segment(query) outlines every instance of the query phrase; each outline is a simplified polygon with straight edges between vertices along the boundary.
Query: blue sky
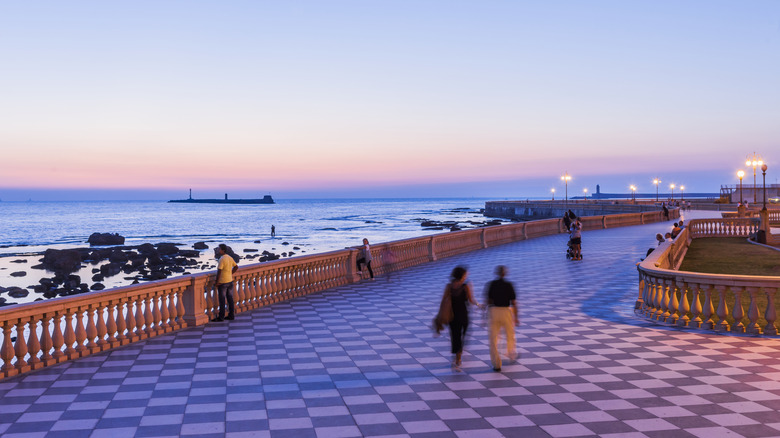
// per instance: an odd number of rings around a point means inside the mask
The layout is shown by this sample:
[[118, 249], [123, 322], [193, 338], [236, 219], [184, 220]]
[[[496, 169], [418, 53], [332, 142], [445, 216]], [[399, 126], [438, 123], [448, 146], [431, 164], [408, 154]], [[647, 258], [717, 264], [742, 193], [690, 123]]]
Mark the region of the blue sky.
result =
[[771, 183], [780, 129], [780, 1], [511, 1], [465, 2], [453, 1], [183, 2], [169, 1], [97, 2], [0, 2], [0, 151], [0, 200], [55, 193], [63, 197], [158, 195], [162, 197], [191, 188], [204, 193], [271, 193], [277, 196], [505, 196], [541, 196], [562, 185], [559, 178], [565, 170], [574, 176], [572, 186], [618, 192], [635, 183], [641, 191], [653, 191], [652, 177], [685, 185], [692, 191], [718, 192], [720, 184], [733, 184], [746, 156], [756, 150], [768, 164]]

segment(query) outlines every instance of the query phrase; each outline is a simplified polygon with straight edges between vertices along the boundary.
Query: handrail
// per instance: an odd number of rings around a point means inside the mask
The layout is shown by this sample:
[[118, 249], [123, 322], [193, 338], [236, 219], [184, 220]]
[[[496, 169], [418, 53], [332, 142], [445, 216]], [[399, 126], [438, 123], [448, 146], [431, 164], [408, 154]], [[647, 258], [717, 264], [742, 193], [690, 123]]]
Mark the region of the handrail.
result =
[[[780, 289], [780, 276], [725, 275], [678, 271], [679, 265], [691, 241], [696, 238], [709, 237], [746, 237], [758, 231], [759, 223], [758, 219], [742, 218], [738, 219], [702, 219], [692, 220], [679, 236], [672, 242], [664, 242], [637, 266], [639, 273], [639, 295], [635, 311], [645, 318], [683, 327], [703, 328], [708, 330], [755, 334], [778, 335], [778, 330], [775, 322], [778, 318], [775, 300]], [[744, 312], [741, 297], [747, 293], [750, 298], [748, 313]], [[766, 304], [761, 310], [758, 303], [766, 297]], [[728, 317], [734, 318], [733, 325], [728, 322]], [[762, 317], [765, 325], [759, 325]], [[717, 300], [717, 311], [714, 304]]]
[[[212, 271], [197, 274], [67, 297], [0, 308], [0, 379], [9, 377], [184, 328], [205, 324], [218, 314], [218, 298], [215, 286], [216, 273]], [[234, 297], [237, 312], [243, 312], [277, 302], [360, 281], [361, 277], [357, 269], [358, 248], [341, 250], [243, 266], [236, 272]], [[565, 232], [561, 218], [486, 227], [408, 239], [372, 245], [372, 269], [379, 275], [474, 250]], [[660, 211], [583, 217], [584, 230], [641, 224], [664, 220]], [[676, 210], [670, 210], [674, 218], [680, 213]]]

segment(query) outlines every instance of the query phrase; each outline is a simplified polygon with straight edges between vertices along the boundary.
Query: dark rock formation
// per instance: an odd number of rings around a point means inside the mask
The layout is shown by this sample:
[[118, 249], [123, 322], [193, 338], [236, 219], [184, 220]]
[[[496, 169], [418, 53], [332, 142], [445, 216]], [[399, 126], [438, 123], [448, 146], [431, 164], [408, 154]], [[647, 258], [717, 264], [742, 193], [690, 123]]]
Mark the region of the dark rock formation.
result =
[[172, 255], [178, 253], [179, 251], [178, 247], [172, 243], [158, 243], [156, 246], [157, 250], [160, 255]]
[[123, 245], [125, 241], [125, 238], [116, 233], [94, 233], [89, 236], [88, 243], [92, 246], [119, 245]]
[[198, 250], [204, 250], [209, 248], [207, 244], [204, 243], [206, 242], [195, 242], [197, 243], [193, 244], [193, 249]]
[[47, 249], [44, 254], [41, 265], [37, 265], [34, 267], [41, 267], [47, 270], [59, 273], [67, 273], [75, 271], [79, 269], [81, 265], [81, 256], [79, 251], [67, 249], [65, 250]]
[[18, 287], [11, 287], [7, 289], [7, 291], [8, 295], [13, 298], [23, 298], [29, 295], [29, 292], [25, 289]]
[[23, 277], [27, 275], [28, 274], [24, 271], [17, 271], [19, 272], [14, 272], [10, 274], [10, 276], [15, 277]]
[[105, 289], [105, 285], [102, 285], [104, 284], [97, 282], [99, 283], [95, 283], [89, 288], [92, 290], [101, 290]]

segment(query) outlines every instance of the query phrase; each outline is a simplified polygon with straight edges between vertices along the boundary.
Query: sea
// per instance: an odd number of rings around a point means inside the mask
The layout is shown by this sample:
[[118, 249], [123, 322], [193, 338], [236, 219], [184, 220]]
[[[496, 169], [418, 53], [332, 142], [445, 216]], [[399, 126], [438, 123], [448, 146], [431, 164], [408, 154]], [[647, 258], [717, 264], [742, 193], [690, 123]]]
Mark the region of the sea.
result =
[[[54, 276], [51, 272], [30, 268], [38, 264], [46, 248], [64, 249], [89, 247], [87, 240], [91, 233], [118, 233], [126, 238], [125, 245], [168, 242], [180, 244], [182, 249], [191, 249], [194, 242], [204, 242], [211, 248], [201, 252], [200, 269], [214, 268], [213, 247], [220, 243], [227, 243], [240, 256], [268, 251], [286, 258], [319, 253], [360, 245], [364, 237], [375, 243], [449, 232], [449, 228], [437, 229], [421, 226], [423, 221], [456, 222], [464, 229], [477, 226], [487, 219], [481, 214], [488, 199], [476, 198], [444, 199], [341, 199], [292, 200], [278, 199], [275, 204], [248, 205], [168, 203], [164, 201], [102, 201], [0, 202], [0, 287], [17, 287], [29, 289], [29, 296], [11, 299], [7, 293], [0, 293], [6, 304], [29, 302], [43, 298], [31, 289], [41, 278]], [[108, 288], [131, 284], [135, 279], [120, 274], [101, 281]], [[85, 265], [77, 274], [88, 284], [97, 266]], [[271, 236], [271, 225], [275, 226], [276, 236]]]

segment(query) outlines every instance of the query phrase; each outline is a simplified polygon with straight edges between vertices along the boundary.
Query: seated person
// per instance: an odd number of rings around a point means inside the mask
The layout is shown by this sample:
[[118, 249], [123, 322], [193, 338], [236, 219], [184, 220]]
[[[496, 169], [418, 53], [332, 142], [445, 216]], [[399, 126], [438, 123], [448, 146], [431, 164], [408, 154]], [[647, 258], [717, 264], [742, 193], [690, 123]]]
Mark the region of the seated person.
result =
[[678, 223], [674, 223], [674, 227], [672, 231], [671, 232], [672, 239], [674, 239], [679, 235], [682, 230], [679, 226], [679, 224]]

